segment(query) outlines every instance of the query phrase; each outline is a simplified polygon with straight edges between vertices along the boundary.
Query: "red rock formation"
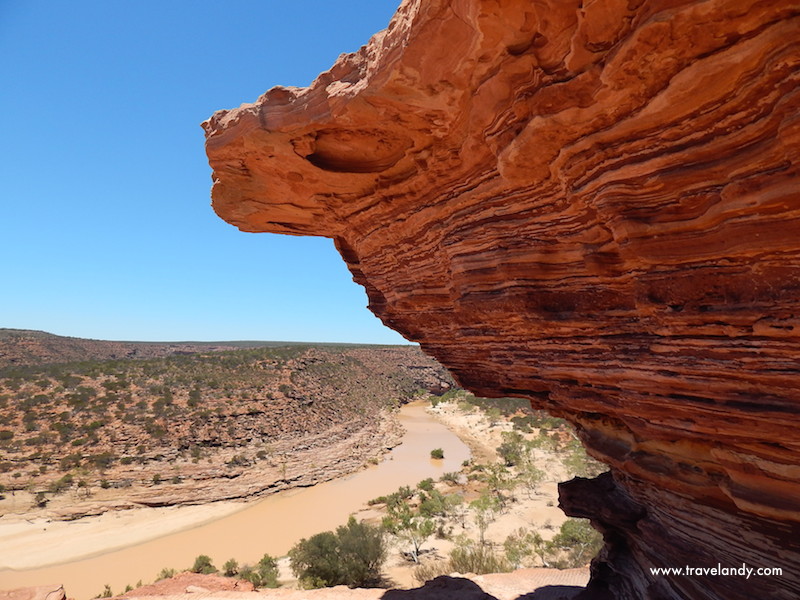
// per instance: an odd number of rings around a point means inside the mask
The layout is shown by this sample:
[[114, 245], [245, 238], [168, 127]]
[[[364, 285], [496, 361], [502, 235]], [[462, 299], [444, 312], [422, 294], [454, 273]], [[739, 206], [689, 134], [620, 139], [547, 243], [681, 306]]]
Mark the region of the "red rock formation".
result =
[[142, 586], [118, 596], [117, 598], [156, 597], [174, 596], [184, 594], [203, 594], [207, 596], [209, 592], [223, 592], [227, 591], [246, 592], [251, 592], [255, 590], [254, 585], [250, 582], [235, 578], [225, 577], [214, 574], [203, 574], [188, 572], [184, 572], [169, 578], [159, 580], [152, 584]]
[[[219, 216], [244, 230], [332, 237], [379, 318], [447, 365], [463, 385], [483, 396], [523, 396], [574, 423], [591, 454], [611, 465], [611, 475], [566, 485], [561, 500], [567, 513], [591, 518], [607, 539], [589, 587], [610, 590], [617, 598], [792, 599], [800, 597], [800, 451], [798, 359], [800, 355], [800, 92], [800, 4], [789, 0], [694, 0], [524, 1], [407, 0], [389, 26], [356, 54], [344, 56], [308, 88], [274, 88], [252, 105], [217, 113], [204, 125], [214, 181], [213, 204]], [[655, 576], [650, 567], [709, 567], [782, 567], [783, 577]]]

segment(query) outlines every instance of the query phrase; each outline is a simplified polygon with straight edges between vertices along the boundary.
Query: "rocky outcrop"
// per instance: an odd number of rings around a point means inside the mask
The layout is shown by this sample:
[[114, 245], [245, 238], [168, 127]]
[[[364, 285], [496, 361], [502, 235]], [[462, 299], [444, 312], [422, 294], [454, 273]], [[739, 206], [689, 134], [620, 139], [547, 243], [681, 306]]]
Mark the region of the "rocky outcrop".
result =
[[[449, 367], [460, 383], [481, 396], [523, 396], [574, 423], [591, 454], [610, 465], [611, 474], [592, 482], [576, 481], [563, 489], [562, 504], [568, 513], [587, 517], [605, 534], [606, 547], [595, 562], [591, 588], [620, 598], [787, 599], [800, 597], [800, 403], [800, 182], [800, 95], [798, 88], [800, 4], [789, 0], [692, 0], [469, 2], [462, 0], [407, 0], [388, 27], [357, 53], [344, 56], [306, 89], [275, 87], [253, 104], [217, 113], [204, 124], [213, 176], [213, 207], [221, 217], [243, 230], [332, 237], [356, 280], [366, 288], [373, 313]], [[783, 569], [783, 576], [655, 575], [651, 567], [742, 567]]]
[[170, 578], [162, 579], [152, 584], [139, 587], [123, 594], [117, 598], [160, 597], [164, 597], [185, 594], [191, 594], [195, 597], [206, 596], [216, 592], [252, 592], [256, 589], [252, 583], [236, 578], [225, 577], [217, 574], [204, 574], [189, 572], [184, 572]]

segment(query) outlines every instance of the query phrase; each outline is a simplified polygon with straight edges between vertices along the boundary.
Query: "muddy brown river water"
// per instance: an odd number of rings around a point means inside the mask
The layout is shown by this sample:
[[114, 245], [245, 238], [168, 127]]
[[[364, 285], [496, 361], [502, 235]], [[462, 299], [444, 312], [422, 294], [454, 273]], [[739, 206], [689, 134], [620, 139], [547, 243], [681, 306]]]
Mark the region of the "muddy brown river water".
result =
[[[219, 568], [228, 558], [235, 558], [241, 563], [254, 563], [265, 553], [281, 557], [300, 539], [345, 523], [349, 515], [360, 509], [369, 499], [392, 492], [402, 485], [414, 485], [421, 480], [430, 477], [437, 479], [445, 472], [457, 470], [470, 455], [469, 450], [457, 436], [425, 412], [423, 404], [412, 404], [401, 408], [399, 418], [406, 430], [402, 443], [391, 451], [380, 464], [347, 476], [311, 487], [282, 492], [245, 505], [242, 509], [219, 519], [130, 546], [106, 551], [90, 556], [80, 556], [81, 537], [88, 534], [85, 519], [69, 523], [71, 535], [48, 538], [45, 533], [22, 538], [30, 541], [26, 552], [37, 552], [35, 544], [39, 544], [41, 558], [36, 567], [23, 570], [0, 569], [0, 589], [55, 583], [63, 584], [70, 599], [85, 600], [98, 595], [108, 583], [115, 593], [120, 593], [126, 584], [135, 585], [137, 581], [152, 582], [164, 566], [181, 570], [189, 568], [198, 554], [208, 554]], [[430, 451], [435, 448], [443, 448], [444, 460], [431, 460]], [[13, 557], [3, 557], [3, 541], [0, 537], [0, 564], [14, 564]], [[116, 548], [111, 530], [105, 548]]]

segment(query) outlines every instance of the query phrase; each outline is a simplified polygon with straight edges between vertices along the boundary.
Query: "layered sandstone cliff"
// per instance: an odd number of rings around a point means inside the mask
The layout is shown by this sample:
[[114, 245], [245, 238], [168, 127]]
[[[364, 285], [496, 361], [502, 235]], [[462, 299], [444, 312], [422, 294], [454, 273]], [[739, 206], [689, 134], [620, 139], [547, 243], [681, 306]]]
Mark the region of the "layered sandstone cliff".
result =
[[[564, 486], [561, 503], [568, 514], [588, 517], [605, 535], [606, 547], [593, 566], [592, 590], [610, 590], [616, 598], [793, 599], [800, 596], [800, 344], [800, 69], [800, 3], [784, 0], [723, 0], [527, 1], [407, 0], [388, 27], [357, 53], [343, 56], [308, 88], [274, 88], [253, 104], [217, 113], [204, 125], [214, 181], [213, 204], [219, 216], [244, 230], [331, 237], [369, 298], [373, 312], [450, 368], [462, 384], [482, 396], [523, 396], [574, 423], [592, 454], [610, 465], [612, 474]], [[782, 567], [782, 577], [656, 576], [650, 567], [733, 567]]]

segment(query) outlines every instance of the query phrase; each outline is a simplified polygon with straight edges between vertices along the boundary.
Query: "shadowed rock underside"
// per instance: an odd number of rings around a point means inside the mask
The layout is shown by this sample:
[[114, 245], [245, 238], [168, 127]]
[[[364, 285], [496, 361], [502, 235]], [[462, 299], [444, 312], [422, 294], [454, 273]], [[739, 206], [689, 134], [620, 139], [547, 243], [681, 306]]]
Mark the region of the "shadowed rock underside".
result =
[[[607, 542], [593, 566], [592, 590], [627, 599], [792, 599], [800, 597], [800, 436], [798, 368], [800, 328], [800, 189], [797, 160], [800, 155], [800, 3], [783, 0], [610, 0], [606, 2], [410, 0], [403, 3], [390, 24], [357, 53], [343, 56], [307, 88], [273, 88], [255, 103], [217, 113], [204, 124], [213, 179], [213, 207], [221, 217], [243, 230], [331, 237], [380, 318], [450, 368], [462, 385], [483, 396], [520, 396], [574, 423], [591, 454], [610, 465], [611, 475], [563, 485], [561, 503], [567, 514], [591, 518]], [[708, 567], [782, 567], [783, 576], [655, 576], [650, 567]]]

